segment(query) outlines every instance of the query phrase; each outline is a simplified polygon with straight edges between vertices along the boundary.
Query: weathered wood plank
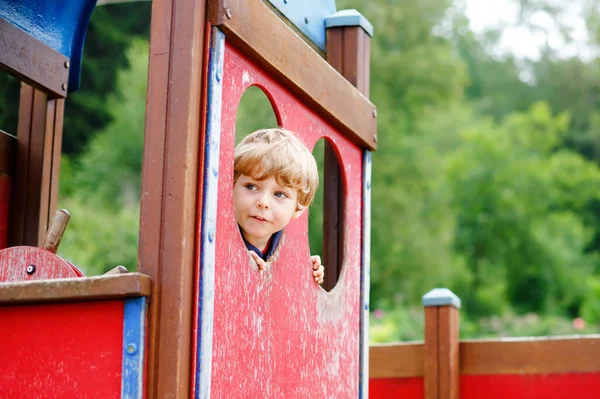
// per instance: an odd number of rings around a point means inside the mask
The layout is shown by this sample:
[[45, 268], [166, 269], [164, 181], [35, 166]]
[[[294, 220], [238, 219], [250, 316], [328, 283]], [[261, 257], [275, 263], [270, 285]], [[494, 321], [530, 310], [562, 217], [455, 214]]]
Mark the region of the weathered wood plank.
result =
[[5, 283], [0, 284], [0, 305], [10, 305], [31, 303], [85, 301], [111, 299], [140, 296], [150, 296], [151, 282], [148, 276], [137, 273], [131, 273], [114, 276], [105, 276], [65, 279], [45, 280]]
[[69, 59], [4, 19], [0, 17], [0, 69], [5, 71], [19, 79], [55, 97], [65, 97], [67, 93], [67, 87], [69, 71], [68, 66]]
[[416, 343], [382, 344], [371, 345], [369, 357], [369, 378], [398, 378], [421, 377], [425, 374], [424, 366], [425, 358], [425, 345], [421, 342]]
[[191, 369], [193, 288], [195, 260], [197, 194], [200, 122], [201, 118], [202, 68], [204, 45], [206, 1], [154, 0], [151, 25], [148, 89], [142, 183], [139, 259], [139, 271], [150, 276], [155, 283], [149, 308], [147, 398], [189, 398], [191, 385], [190, 374]]
[[460, 372], [465, 375], [528, 374], [600, 372], [600, 336], [596, 336], [550, 337], [530, 338], [494, 341], [489, 340], [461, 342], [460, 349], [461, 368]]

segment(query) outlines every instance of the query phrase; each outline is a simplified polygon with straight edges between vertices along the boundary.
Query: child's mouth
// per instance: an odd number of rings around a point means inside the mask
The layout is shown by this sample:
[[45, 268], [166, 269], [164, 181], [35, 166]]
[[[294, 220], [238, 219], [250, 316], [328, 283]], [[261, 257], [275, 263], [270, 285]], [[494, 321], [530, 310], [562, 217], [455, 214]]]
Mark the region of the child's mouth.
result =
[[259, 216], [250, 216], [254, 219], [258, 221], [264, 222], [268, 221], [267, 220]]

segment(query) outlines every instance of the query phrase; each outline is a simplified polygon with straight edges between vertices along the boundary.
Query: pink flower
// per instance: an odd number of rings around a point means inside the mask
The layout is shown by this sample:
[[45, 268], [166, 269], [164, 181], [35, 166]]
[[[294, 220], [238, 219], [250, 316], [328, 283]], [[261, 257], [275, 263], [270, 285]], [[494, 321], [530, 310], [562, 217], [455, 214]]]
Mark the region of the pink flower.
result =
[[582, 318], [578, 317], [573, 320], [573, 328], [576, 330], [581, 330], [585, 328], [585, 322]]

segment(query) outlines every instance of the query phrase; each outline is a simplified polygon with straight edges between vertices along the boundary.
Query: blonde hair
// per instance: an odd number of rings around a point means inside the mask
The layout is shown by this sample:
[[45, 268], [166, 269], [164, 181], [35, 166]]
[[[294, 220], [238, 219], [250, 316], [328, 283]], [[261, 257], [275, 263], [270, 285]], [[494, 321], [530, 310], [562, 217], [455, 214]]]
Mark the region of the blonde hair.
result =
[[234, 163], [234, 185], [240, 175], [247, 175], [259, 181], [273, 176], [279, 185], [292, 188], [298, 191], [298, 203], [303, 206], [308, 206], [312, 202], [319, 183], [317, 164], [312, 154], [293, 132], [280, 128], [258, 130], [245, 137], [235, 148]]

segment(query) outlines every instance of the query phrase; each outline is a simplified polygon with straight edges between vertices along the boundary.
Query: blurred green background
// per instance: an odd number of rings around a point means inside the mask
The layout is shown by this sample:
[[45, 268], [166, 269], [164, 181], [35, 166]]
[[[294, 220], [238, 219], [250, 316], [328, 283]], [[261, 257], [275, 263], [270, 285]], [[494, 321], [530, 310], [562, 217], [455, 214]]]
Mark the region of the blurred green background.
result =
[[[337, 9], [356, 8], [374, 25], [371, 65], [371, 98], [378, 108], [378, 149], [373, 158], [371, 281], [371, 341], [422, 340], [423, 316], [419, 298], [430, 289], [441, 286], [452, 289], [463, 301], [461, 334], [463, 338], [586, 333], [600, 332], [600, 67], [597, 57], [600, 41], [600, 24], [597, 0], [575, 0], [562, 4], [549, 0], [504, 0], [499, 3], [515, 17], [475, 29], [477, 21], [462, 0], [337, 0]], [[148, 53], [150, 2], [100, 6], [93, 14], [85, 46], [81, 89], [67, 98], [59, 204], [73, 215], [59, 253], [84, 269], [87, 275], [99, 274], [119, 264], [136, 269], [140, 185]], [[277, 123], [267, 99], [258, 88], [245, 93], [237, 117], [238, 134]], [[0, 79], [0, 125], [15, 133], [19, 84], [3, 75]], [[320, 195], [310, 214], [311, 253], [320, 253], [322, 208]], [[528, 44], [536, 37], [535, 51], [524, 55], [515, 51], [517, 44]], [[322, 160], [322, 148], [317, 148], [314, 155]]]

